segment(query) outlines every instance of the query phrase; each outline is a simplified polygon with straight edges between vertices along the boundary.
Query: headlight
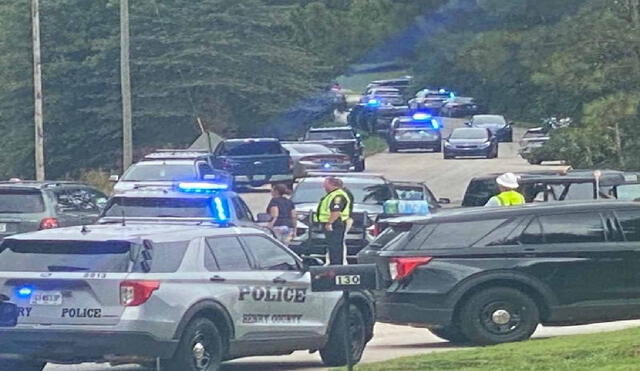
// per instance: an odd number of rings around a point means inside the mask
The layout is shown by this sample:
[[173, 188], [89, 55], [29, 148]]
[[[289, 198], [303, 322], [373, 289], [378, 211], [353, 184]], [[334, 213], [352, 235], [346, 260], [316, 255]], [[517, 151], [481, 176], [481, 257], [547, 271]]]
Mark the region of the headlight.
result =
[[448, 148], [452, 147], [452, 144], [449, 142], [445, 141], [444, 144], [444, 146]]
[[491, 142], [486, 142], [480, 145], [482, 146], [479, 147], [483, 148], [486, 148], [490, 146], [491, 144]]
[[309, 216], [309, 213], [307, 212], [298, 212], [297, 214], [297, 218], [298, 220], [303, 222], [307, 220]]

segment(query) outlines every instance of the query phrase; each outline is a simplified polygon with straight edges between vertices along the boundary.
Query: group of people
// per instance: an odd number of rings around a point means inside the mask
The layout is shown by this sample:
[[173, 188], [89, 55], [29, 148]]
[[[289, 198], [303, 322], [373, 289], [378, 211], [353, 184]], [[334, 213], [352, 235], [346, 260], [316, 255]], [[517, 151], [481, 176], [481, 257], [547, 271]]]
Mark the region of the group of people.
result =
[[[326, 194], [319, 202], [314, 217], [314, 223], [322, 226], [327, 246], [327, 262], [331, 265], [342, 265], [347, 264], [347, 252], [345, 240], [347, 234], [353, 223], [352, 215], [353, 209], [353, 195], [344, 185], [341, 179], [334, 177], [327, 177], [322, 184]], [[272, 197], [267, 207], [267, 213], [271, 215], [271, 221], [268, 226], [280, 241], [288, 246], [296, 233], [297, 217], [295, 206], [289, 196], [292, 192], [285, 184], [273, 184], [271, 193]], [[525, 204], [525, 197], [517, 191], [519, 187], [518, 177], [512, 173], [506, 173], [497, 178], [497, 182], [500, 193], [489, 200], [485, 206], [490, 207], [515, 206]]]
[[[326, 194], [320, 201], [314, 216], [314, 223], [321, 225], [324, 232], [327, 245], [327, 262], [332, 265], [339, 265], [346, 264], [346, 246], [345, 241], [346, 235], [353, 223], [351, 216], [353, 209], [353, 195], [344, 185], [341, 179], [334, 177], [327, 177], [322, 184]], [[271, 215], [271, 221], [268, 226], [280, 241], [287, 245], [291, 242], [296, 232], [297, 214], [294, 203], [290, 199], [291, 190], [283, 184], [273, 184], [271, 193], [272, 197], [267, 207], [267, 213]]]

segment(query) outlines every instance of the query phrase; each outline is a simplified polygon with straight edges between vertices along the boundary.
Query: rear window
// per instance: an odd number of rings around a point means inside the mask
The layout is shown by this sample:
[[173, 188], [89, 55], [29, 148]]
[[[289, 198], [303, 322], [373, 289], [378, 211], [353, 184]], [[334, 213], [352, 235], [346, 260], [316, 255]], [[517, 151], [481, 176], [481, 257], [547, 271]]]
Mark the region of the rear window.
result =
[[371, 242], [369, 248], [371, 249], [379, 250], [383, 248], [387, 248], [392, 245], [396, 245], [398, 241], [402, 240], [403, 238], [407, 236], [411, 228], [411, 225], [400, 225], [396, 226], [390, 226], [383, 231], [378, 237]]
[[305, 145], [300, 144], [296, 145], [290, 145], [286, 148], [294, 152], [302, 154], [331, 154], [336, 153], [328, 148], [322, 145], [316, 144], [307, 144]]
[[416, 251], [425, 250], [433, 250], [459, 248], [465, 248], [472, 245], [486, 236], [496, 228], [507, 221], [504, 219], [485, 220], [464, 222], [456, 222], [423, 225], [413, 231], [411, 236], [407, 239], [406, 243], [388, 248], [392, 250]]
[[397, 126], [398, 129], [402, 129], [423, 130], [429, 130], [433, 129], [433, 125], [431, 123], [419, 122], [399, 122]]
[[633, 201], [640, 201], [640, 184], [629, 184], [627, 185], [621, 185], [617, 187], [617, 195], [618, 199], [622, 200]]
[[4, 189], [0, 191], [0, 213], [7, 214], [22, 214], [43, 212], [45, 210], [43, 198], [41, 192], [37, 190], [10, 190]]
[[469, 185], [466, 191], [462, 206], [468, 207], [477, 206], [484, 206], [489, 199], [493, 196], [499, 193], [498, 187], [495, 179], [486, 179], [484, 180], [472, 180]]
[[334, 131], [316, 131], [308, 132], [306, 136], [307, 140], [351, 140], [355, 138], [353, 132], [349, 130], [336, 130]]
[[283, 152], [282, 148], [279, 142], [275, 141], [229, 141], [227, 142], [223, 142], [218, 152], [219, 155], [236, 156], [267, 155], [271, 155], [282, 154]]
[[123, 175], [123, 181], [162, 181], [185, 180], [196, 179], [197, 176], [195, 164], [170, 164], [166, 163], [162, 164], [151, 164], [144, 162], [131, 166], [131, 168]]
[[129, 252], [131, 243], [122, 241], [108, 241], [104, 242], [90, 241], [36, 241], [7, 239], [0, 246], [0, 271], [9, 272], [103, 272], [107, 273], [120, 272], [128, 272], [132, 264]]
[[146, 197], [142, 198], [120, 197], [113, 197], [109, 203], [103, 215], [105, 217], [130, 217], [153, 218], [161, 217], [172, 218], [208, 218], [212, 217], [212, 200], [208, 198], [152, 198]]

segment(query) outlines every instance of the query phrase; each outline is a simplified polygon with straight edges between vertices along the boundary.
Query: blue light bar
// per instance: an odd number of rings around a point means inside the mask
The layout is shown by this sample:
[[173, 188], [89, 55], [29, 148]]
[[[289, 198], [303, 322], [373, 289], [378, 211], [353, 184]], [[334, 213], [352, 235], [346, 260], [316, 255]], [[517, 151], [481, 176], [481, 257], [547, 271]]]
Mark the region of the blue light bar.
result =
[[218, 183], [196, 182], [182, 182], [177, 185], [177, 189], [182, 192], [189, 193], [194, 193], [199, 194], [213, 193], [218, 191], [227, 190], [230, 186], [227, 184]]
[[432, 117], [432, 116], [426, 113], [418, 112], [420, 113], [415, 113], [413, 116], [413, 120], [418, 121], [427, 121], [431, 119]]
[[368, 106], [373, 107], [378, 107], [380, 105], [380, 101], [377, 99], [370, 99], [367, 103]]
[[326, 163], [322, 166], [326, 169], [327, 169], [331, 168], [331, 164], [327, 163]]
[[214, 211], [216, 216], [216, 220], [222, 222], [223, 222], [227, 221], [229, 217], [228, 210], [228, 204], [225, 202], [219, 197], [215, 197], [213, 200]]
[[29, 287], [22, 287], [18, 289], [17, 292], [18, 297], [25, 298], [30, 297], [33, 292], [33, 289]]
[[432, 121], [432, 125], [434, 129], [440, 129], [440, 125], [438, 121], [434, 119]]
[[441, 89], [440, 88], [439, 93], [445, 94], [443, 93], [446, 93], [446, 89]]

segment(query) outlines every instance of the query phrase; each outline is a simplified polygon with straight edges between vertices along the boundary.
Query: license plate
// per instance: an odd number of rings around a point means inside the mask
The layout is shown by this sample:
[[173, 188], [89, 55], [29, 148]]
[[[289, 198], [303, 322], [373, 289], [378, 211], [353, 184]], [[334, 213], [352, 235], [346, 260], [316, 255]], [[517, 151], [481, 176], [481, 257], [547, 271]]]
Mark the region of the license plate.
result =
[[258, 176], [253, 176], [253, 180], [259, 180], [257, 181], [264, 180], [266, 179], [266, 176], [262, 175], [256, 175]]
[[31, 297], [30, 304], [35, 305], [52, 305], [50, 306], [58, 305], [62, 305], [62, 296], [61, 292], [57, 291], [35, 291]]
[[6, 232], [7, 230], [7, 224], [5, 223], [0, 223], [0, 233]]

